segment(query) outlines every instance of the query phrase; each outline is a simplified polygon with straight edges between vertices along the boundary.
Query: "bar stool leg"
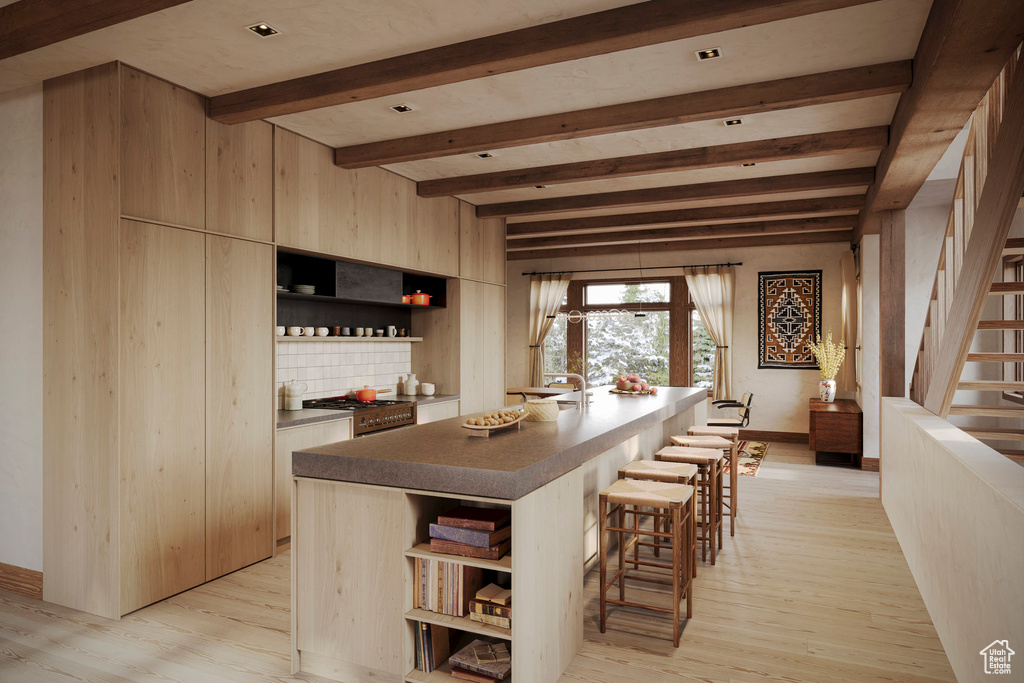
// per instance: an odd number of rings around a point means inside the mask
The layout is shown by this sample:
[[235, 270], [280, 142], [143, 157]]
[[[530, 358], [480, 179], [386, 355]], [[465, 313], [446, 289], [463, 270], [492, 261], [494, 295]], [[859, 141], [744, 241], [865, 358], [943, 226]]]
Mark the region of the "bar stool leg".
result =
[[675, 507], [671, 509], [672, 517], [672, 534], [673, 546], [672, 550], [673, 586], [673, 638], [674, 646], [678, 648], [680, 633], [680, 615], [679, 604], [681, 597], [680, 591], [681, 575], [683, 570], [681, 565], [682, 547], [680, 536], [681, 525], [680, 514], [681, 507]]
[[734, 439], [730, 451], [730, 535], [735, 537], [735, 522], [738, 512], [738, 478], [739, 474], [738, 469], [738, 444]]
[[619, 596], [620, 601], [625, 601], [625, 546], [626, 542], [625, 525], [625, 518], [626, 506], [622, 503], [618, 508], [618, 521], [617, 526], [620, 530], [618, 532], [618, 555], [619, 561], [617, 569]]
[[600, 632], [604, 634], [606, 629], [607, 585], [607, 559], [606, 555], [607, 545], [607, 517], [609, 513], [607, 506], [607, 496], [601, 495], [599, 499], [599, 546], [598, 550], [599, 554], [600, 578]]
[[717, 462], [712, 462], [708, 468], [709, 475], [708, 490], [710, 527], [705, 535], [710, 545], [710, 560], [713, 567], [716, 563], [716, 557], [717, 553], [716, 542], [716, 535], [718, 526], [720, 523], [720, 517], [716, 520], [716, 513], [720, 511], [718, 491], [718, 483], [719, 479]]
[[718, 525], [717, 529], [718, 535], [718, 548], [721, 549], [723, 545], [724, 521], [724, 480], [723, 473], [720, 469], [716, 480], [717, 492], [716, 499], [717, 497]]

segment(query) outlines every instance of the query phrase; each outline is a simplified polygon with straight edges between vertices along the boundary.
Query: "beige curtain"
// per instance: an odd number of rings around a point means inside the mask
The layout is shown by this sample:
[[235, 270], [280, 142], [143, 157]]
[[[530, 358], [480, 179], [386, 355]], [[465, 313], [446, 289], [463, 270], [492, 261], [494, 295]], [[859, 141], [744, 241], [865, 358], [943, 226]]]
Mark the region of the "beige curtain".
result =
[[530, 386], [543, 386], [544, 358], [543, 343], [554, 321], [550, 316], [556, 315], [566, 294], [571, 277], [569, 273], [559, 274], [536, 275], [531, 278], [530, 295]]
[[716, 347], [714, 366], [714, 376], [713, 399], [732, 398], [731, 373], [731, 355], [734, 297], [734, 267], [702, 268], [687, 272], [685, 276], [691, 297], [704, 324]]
[[842, 339], [845, 340], [846, 350], [845, 358], [839, 372], [837, 379], [838, 390], [842, 391], [855, 392], [857, 380], [857, 355], [855, 349], [857, 345], [858, 329], [857, 277], [853, 251], [842, 254], [840, 261], [840, 269], [842, 284], [841, 304], [842, 320]]

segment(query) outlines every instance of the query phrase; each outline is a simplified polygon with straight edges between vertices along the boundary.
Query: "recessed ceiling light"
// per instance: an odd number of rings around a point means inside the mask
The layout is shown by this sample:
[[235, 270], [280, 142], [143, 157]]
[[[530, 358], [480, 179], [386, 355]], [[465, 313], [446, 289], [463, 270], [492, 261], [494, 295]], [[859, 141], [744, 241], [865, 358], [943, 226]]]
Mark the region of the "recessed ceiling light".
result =
[[738, 118], [734, 119], [728, 119], [723, 122], [727, 126], [731, 126], [740, 125], [743, 123], [741, 119]]
[[246, 27], [261, 37], [268, 37], [279, 33], [280, 32], [264, 22]]
[[537, 185], [536, 184], [535, 189], [544, 189], [548, 187], [547, 185]]
[[411, 106], [404, 104], [395, 105], [390, 107], [393, 111], [400, 113], [405, 113], [415, 111]]
[[752, 162], [748, 163], [744, 163], [743, 166], [746, 167], [752, 167], [756, 165], [756, 163], [755, 162]]
[[696, 51], [695, 53], [698, 59], [702, 61], [722, 57], [722, 52], [720, 47], [710, 48]]
[[492, 157], [494, 156], [490, 153], [485, 152], [481, 153], [478, 153], [476, 156], [482, 159], [494, 158]]

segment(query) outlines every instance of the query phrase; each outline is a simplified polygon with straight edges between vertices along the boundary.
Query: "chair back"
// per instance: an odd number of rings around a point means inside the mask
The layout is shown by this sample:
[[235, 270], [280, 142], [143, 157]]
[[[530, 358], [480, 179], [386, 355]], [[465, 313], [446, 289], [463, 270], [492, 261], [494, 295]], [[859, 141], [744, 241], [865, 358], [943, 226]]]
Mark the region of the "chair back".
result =
[[750, 414], [750, 407], [752, 400], [752, 393], [748, 392], [745, 392], [742, 397], [740, 402], [745, 406], [738, 409], [738, 416], [741, 421], [741, 427], [745, 427], [749, 424]]

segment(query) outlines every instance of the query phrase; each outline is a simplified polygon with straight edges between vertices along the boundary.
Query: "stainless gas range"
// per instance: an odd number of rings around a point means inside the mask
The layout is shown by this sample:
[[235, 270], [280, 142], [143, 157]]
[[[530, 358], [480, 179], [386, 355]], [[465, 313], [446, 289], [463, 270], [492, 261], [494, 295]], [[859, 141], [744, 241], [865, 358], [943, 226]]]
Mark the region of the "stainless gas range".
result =
[[371, 402], [363, 402], [343, 396], [326, 398], [303, 400], [303, 408], [346, 410], [353, 410], [353, 435], [357, 437], [376, 432], [416, 424], [416, 403], [392, 400], [378, 400]]

